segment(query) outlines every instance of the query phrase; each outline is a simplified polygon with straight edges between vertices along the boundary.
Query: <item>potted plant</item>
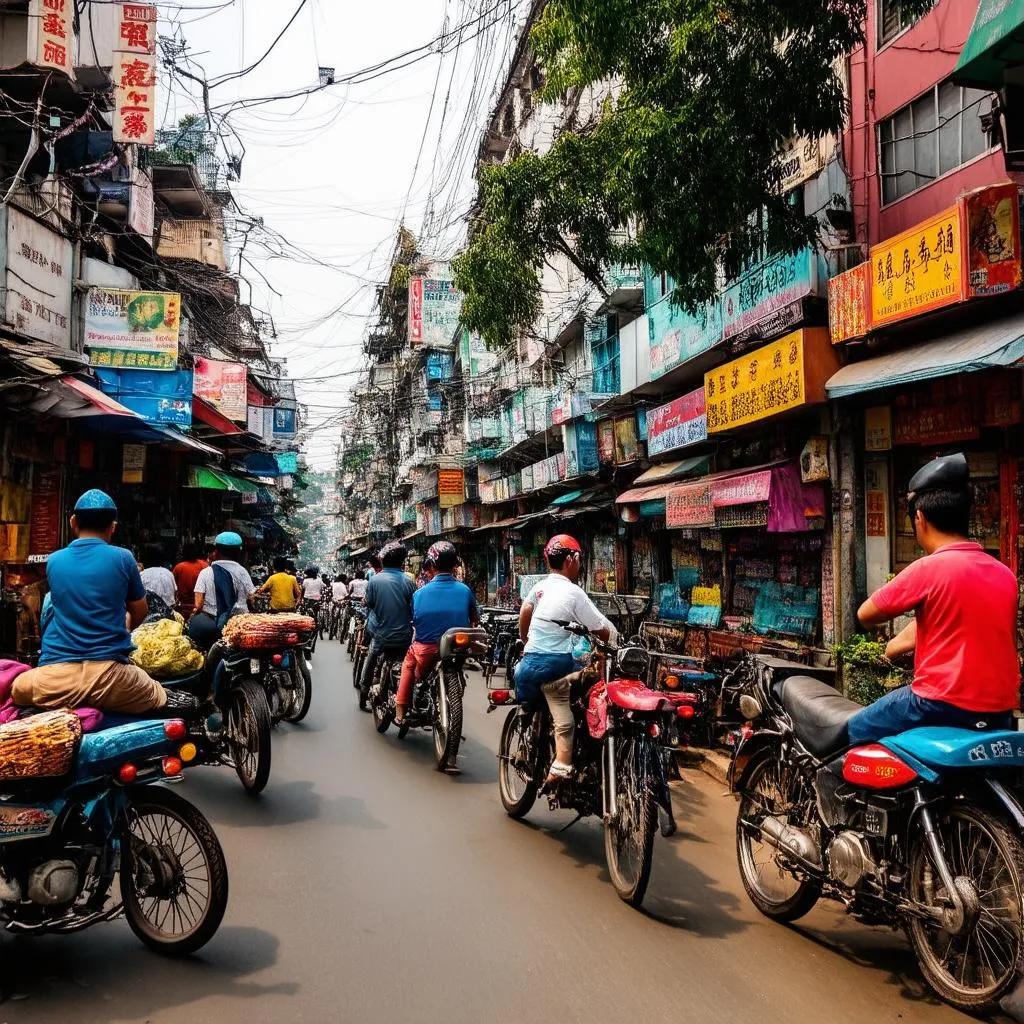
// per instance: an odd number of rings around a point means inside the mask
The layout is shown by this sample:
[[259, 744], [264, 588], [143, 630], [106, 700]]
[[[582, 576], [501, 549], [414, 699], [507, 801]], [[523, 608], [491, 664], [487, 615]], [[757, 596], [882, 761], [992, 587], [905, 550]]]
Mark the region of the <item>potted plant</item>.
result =
[[839, 671], [844, 694], [850, 699], [864, 705], [871, 704], [890, 690], [910, 681], [910, 674], [892, 663], [885, 655], [885, 644], [865, 634], [856, 634], [833, 649]]

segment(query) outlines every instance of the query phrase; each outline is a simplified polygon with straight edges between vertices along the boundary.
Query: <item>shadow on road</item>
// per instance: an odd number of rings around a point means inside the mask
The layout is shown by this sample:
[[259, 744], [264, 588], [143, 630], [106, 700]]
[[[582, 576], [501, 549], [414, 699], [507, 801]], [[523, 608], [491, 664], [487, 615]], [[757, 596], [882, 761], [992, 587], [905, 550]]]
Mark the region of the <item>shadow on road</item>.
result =
[[[278, 956], [278, 938], [257, 928], [224, 926], [198, 955], [180, 960], [164, 958], [144, 949], [122, 920], [74, 936], [37, 939], [7, 937], [0, 946], [0, 985], [6, 1012], [23, 1005], [25, 1019], [46, 1020], [122, 1019], [143, 1021], [156, 1011], [185, 1006], [212, 995], [227, 1000], [257, 999], [269, 995], [294, 996], [300, 987], [294, 983], [260, 984], [249, 977], [275, 964]], [[82, 996], [94, 1000], [93, 1014], [82, 1015]]]
[[[453, 784], [470, 785], [495, 785], [497, 778], [497, 764], [496, 753], [469, 734], [460, 743], [458, 759], [459, 773], [451, 776]], [[404, 740], [399, 740], [394, 725], [381, 739], [389, 742], [396, 751], [400, 751], [416, 766], [414, 770], [436, 771], [434, 757], [432, 733], [428, 730], [417, 729], [411, 730]], [[368, 723], [372, 731], [373, 727], [371, 718]]]

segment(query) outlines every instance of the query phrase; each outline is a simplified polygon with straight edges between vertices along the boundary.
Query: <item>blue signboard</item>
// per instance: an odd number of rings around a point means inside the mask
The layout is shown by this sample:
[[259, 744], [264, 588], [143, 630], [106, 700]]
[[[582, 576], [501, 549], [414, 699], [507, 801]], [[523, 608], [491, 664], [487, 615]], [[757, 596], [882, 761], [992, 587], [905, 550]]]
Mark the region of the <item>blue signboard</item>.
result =
[[809, 247], [795, 253], [772, 257], [750, 269], [726, 289], [722, 298], [722, 312], [725, 338], [743, 336], [760, 327], [760, 335], [765, 336], [764, 324], [771, 319], [770, 334], [780, 334], [797, 325], [802, 318], [799, 304], [803, 298], [817, 293], [817, 257], [814, 250]]
[[675, 367], [711, 349], [722, 341], [723, 333], [721, 306], [717, 300], [703, 305], [693, 314], [672, 302], [670, 296], [665, 296], [650, 305], [647, 311], [649, 328], [651, 377], [656, 379]]
[[431, 352], [427, 355], [426, 364], [426, 374], [428, 381], [441, 381], [451, 379], [454, 367], [453, 354], [441, 352]]
[[139, 369], [116, 369], [94, 368], [101, 390], [148, 422], [190, 427], [192, 420], [193, 371], [180, 370], [170, 372]]
[[274, 408], [273, 427], [273, 435], [283, 437], [292, 437], [296, 432], [296, 413], [295, 409], [278, 406]]
[[596, 472], [599, 468], [597, 432], [597, 423], [583, 420], [575, 421], [576, 450], [578, 470], [581, 473]]
[[285, 452], [276, 454], [276, 459], [279, 472], [284, 475], [293, 475], [297, 473], [297, 452]]

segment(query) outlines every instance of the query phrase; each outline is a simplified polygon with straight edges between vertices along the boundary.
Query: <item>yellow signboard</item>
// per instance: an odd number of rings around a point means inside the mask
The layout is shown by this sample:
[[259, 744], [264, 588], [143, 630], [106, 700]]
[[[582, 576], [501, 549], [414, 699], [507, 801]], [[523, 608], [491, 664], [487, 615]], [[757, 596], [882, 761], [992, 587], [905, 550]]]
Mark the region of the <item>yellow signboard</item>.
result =
[[906, 231], [871, 248], [871, 326], [877, 327], [962, 301], [965, 297], [966, 279], [962, 229], [959, 206], [954, 206]]
[[767, 418], [788, 410], [825, 400], [824, 383], [838, 367], [838, 360], [830, 345], [827, 329], [809, 328], [794, 332], [777, 341], [750, 352], [705, 375], [705, 394], [708, 434], [719, 432]]

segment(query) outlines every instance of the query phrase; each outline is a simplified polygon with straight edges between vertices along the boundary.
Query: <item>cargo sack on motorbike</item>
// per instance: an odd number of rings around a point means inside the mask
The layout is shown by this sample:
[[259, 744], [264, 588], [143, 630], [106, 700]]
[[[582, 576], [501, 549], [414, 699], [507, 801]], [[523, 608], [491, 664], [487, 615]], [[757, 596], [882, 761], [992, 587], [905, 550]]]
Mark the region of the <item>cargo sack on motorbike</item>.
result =
[[82, 732], [80, 720], [75, 714], [65, 711], [52, 711], [33, 715], [24, 719], [0, 725], [0, 780], [61, 777], [71, 770], [77, 744]]
[[183, 634], [183, 623], [176, 620], [163, 619], [157, 622], [144, 624], [133, 631], [132, 638], [135, 648], [131, 656], [134, 663], [155, 678], [172, 678], [186, 676], [199, 671], [204, 665], [203, 655], [195, 649], [188, 637]]
[[223, 639], [233, 647], [247, 650], [268, 649], [293, 644], [296, 633], [302, 641], [315, 629], [316, 623], [312, 617], [294, 614], [274, 614], [252, 613], [235, 616], [229, 620], [223, 631]]
[[599, 682], [592, 687], [588, 693], [587, 700], [587, 710], [586, 714], [588, 730], [592, 738], [596, 740], [601, 740], [607, 731], [608, 725], [608, 703], [606, 686], [604, 682]]

